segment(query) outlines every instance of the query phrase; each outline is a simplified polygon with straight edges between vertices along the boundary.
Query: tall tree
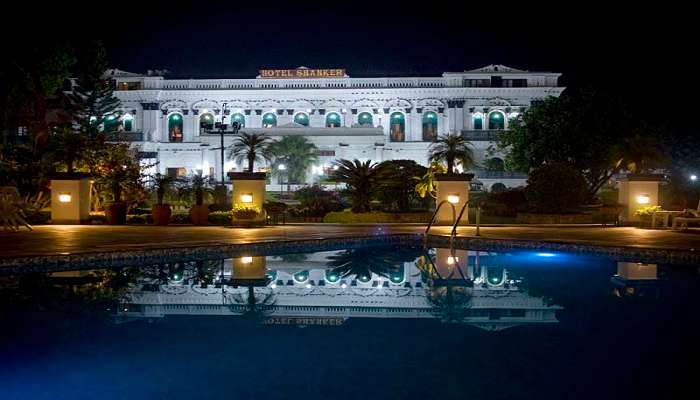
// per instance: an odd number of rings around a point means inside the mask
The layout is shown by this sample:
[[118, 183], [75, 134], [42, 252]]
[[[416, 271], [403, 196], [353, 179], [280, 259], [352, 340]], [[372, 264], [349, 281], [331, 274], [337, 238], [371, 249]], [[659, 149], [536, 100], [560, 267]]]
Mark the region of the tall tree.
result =
[[236, 138], [233, 146], [229, 151], [228, 158], [240, 163], [247, 160], [247, 172], [254, 172], [255, 161], [271, 160], [271, 155], [269, 151], [270, 138], [264, 135], [254, 134], [249, 134], [245, 132], [239, 132]]
[[370, 202], [377, 194], [381, 189], [381, 184], [387, 175], [387, 170], [378, 166], [370, 160], [363, 162], [356, 159], [353, 161], [342, 159], [335, 162], [335, 164], [338, 168], [332, 172], [331, 178], [338, 182], [345, 183], [347, 187], [345, 191], [349, 198], [352, 204], [352, 211], [356, 213], [371, 212], [371, 207]]
[[91, 137], [96, 137], [104, 123], [106, 116], [114, 112], [121, 102], [114, 96], [114, 85], [111, 79], [105, 75], [108, 69], [108, 61], [105, 49], [102, 43], [98, 41], [94, 41], [78, 52], [78, 66], [75, 84], [69, 96], [73, 106], [74, 124]]
[[471, 167], [474, 163], [474, 159], [473, 150], [470, 142], [460, 135], [447, 134], [439, 136], [436, 142], [431, 145], [429, 151], [429, 159], [431, 162], [446, 163], [447, 169], [447, 174], [454, 174], [456, 163], [459, 162], [465, 170]]
[[549, 162], [566, 162], [583, 173], [588, 183], [588, 194], [591, 198], [611, 176], [621, 168], [644, 169], [651, 165], [654, 151], [650, 146], [653, 141], [649, 138], [652, 128], [642, 123], [627, 110], [625, 104], [616, 97], [589, 89], [585, 89], [579, 92], [565, 95], [558, 98], [551, 97], [545, 100], [542, 104], [532, 107], [510, 123], [509, 129], [501, 134], [497, 148], [506, 153], [507, 168], [527, 172]]
[[280, 172], [278, 166], [285, 165], [285, 175], [288, 184], [297, 184], [305, 182], [308, 170], [312, 165], [318, 161], [318, 148], [312, 143], [302, 136], [285, 136], [281, 140], [271, 143], [269, 147], [269, 151], [273, 158], [272, 168], [274, 173], [279, 174]]
[[5, 61], [2, 66], [3, 72], [2, 76], [5, 81], [4, 90], [5, 123], [6, 127], [23, 126], [28, 128], [33, 141], [32, 147], [34, 155], [41, 154], [48, 142], [50, 122], [51, 101], [57, 99], [65, 81], [70, 75], [70, 68], [75, 64], [75, 58], [71, 47], [65, 43], [42, 38], [42, 40], [20, 46], [8, 52]]

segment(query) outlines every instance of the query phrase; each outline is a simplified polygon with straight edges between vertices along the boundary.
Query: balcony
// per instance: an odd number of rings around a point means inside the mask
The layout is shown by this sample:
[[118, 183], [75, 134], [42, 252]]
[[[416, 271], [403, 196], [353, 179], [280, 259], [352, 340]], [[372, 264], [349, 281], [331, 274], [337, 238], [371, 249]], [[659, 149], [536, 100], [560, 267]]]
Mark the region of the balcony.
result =
[[490, 141], [494, 142], [499, 140], [501, 130], [462, 130], [461, 133], [464, 138], [469, 141]]
[[143, 132], [111, 132], [106, 134], [106, 141], [111, 142], [141, 142], [144, 140], [144, 136]]

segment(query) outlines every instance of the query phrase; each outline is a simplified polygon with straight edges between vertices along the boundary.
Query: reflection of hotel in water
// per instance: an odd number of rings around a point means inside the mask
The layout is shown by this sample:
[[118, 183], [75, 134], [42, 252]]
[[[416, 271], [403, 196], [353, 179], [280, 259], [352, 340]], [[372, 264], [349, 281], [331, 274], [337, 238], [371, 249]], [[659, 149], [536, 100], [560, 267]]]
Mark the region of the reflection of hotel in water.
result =
[[[463, 308], [461, 322], [489, 330], [499, 330], [518, 325], [527, 324], [558, 323], [555, 313], [562, 307], [547, 304], [543, 299], [531, 296], [518, 288], [518, 281], [509, 278], [507, 270], [495, 264], [496, 257], [487, 253], [461, 250], [451, 253], [446, 249], [437, 249], [429, 259], [422, 257], [416, 262], [402, 262], [387, 276], [354, 274], [343, 277], [328, 266], [328, 258], [343, 252], [336, 251], [308, 254], [304, 260], [285, 259], [273, 256], [245, 257], [224, 260], [215, 282], [204, 287], [187, 279], [187, 271], [177, 275], [166, 284], [157, 285], [139, 282], [121, 308], [118, 319], [127, 320], [134, 318], [158, 318], [170, 315], [241, 315], [251, 308], [249, 293], [254, 293], [254, 301], [269, 323], [324, 324], [323, 320], [334, 319], [341, 322], [348, 318], [440, 318], [440, 312], [427, 298], [443, 295], [446, 290], [461, 291], [468, 302], [454, 305]], [[221, 286], [221, 272], [225, 280]], [[428, 269], [418, 267], [429, 264]]]

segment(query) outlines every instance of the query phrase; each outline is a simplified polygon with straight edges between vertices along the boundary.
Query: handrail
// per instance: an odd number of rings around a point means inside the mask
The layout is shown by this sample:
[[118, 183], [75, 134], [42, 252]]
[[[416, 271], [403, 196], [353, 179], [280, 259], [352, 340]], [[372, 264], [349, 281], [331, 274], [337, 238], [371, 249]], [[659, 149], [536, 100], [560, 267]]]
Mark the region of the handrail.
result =
[[456, 211], [454, 205], [446, 200], [442, 200], [437, 206], [435, 211], [432, 216], [430, 221], [424, 233], [426, 242], [427, 242], [427, 239], [428, 233], [435, 221], [435, 219], [442, 205], [446, 203], [449, 204], [452, 208], [452, 218], [453, 222], [455, 221], [456, 213]]
[[[456, 236], [457, 228], [460, 222], [465, 210], [467, 210], [467, 224], [469, 223], [469, 219], [468, 208], [470, 201], [465, 202], [465, 203], [460, 211], [459, 215], [454, 222], [450, 236], [450, 248], [453, 249], [453, 241]], [[480, 221], [481, 207], [477, 205], [476, 210], [476, 219], [475, 223], [476, 227], [476, 232], [475, 236], [480, 236]]]

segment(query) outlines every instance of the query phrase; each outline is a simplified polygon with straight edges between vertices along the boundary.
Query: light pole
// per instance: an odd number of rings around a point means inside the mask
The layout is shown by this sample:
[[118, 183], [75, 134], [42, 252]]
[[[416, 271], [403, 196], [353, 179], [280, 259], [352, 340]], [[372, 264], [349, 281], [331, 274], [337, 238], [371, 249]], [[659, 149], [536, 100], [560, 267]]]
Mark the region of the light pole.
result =
[[280, 186], [280, 194], [284, 193], [283, 192], [284, 179], [283, 179], [285, 171], [286, 171], [286, 165], [284, 164], [279, 164], [277, 168], [280, 173], [280, 181], [281, 179]]

